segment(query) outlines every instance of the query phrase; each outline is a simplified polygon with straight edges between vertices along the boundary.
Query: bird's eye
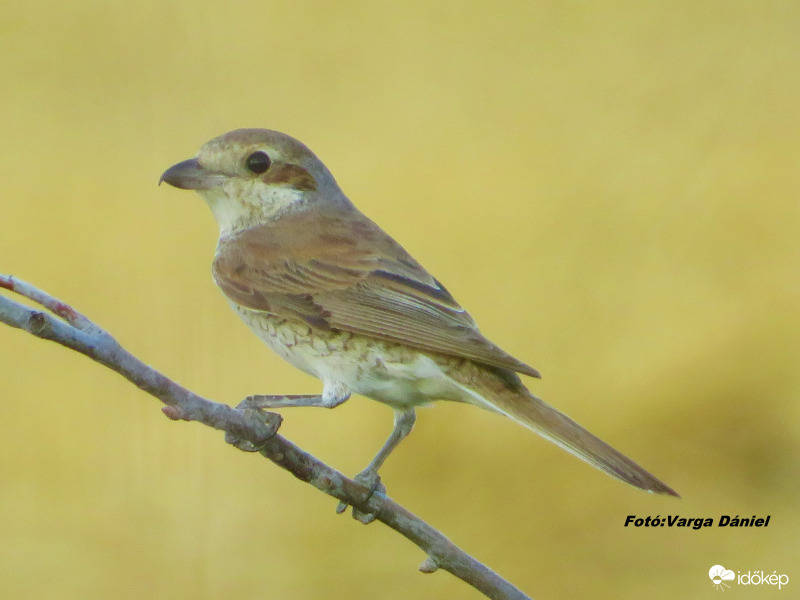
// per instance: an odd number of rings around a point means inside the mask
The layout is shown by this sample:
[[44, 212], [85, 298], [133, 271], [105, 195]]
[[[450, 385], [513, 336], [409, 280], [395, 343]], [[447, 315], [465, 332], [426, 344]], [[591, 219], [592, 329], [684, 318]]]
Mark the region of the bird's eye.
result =
[[256, 151], [249, 155], [245, 161], [245, 165], [248, 170], [253, 173], [259, 175], [267, 171], [271, 164], [271, 160], [267, 153], [263, 151]]

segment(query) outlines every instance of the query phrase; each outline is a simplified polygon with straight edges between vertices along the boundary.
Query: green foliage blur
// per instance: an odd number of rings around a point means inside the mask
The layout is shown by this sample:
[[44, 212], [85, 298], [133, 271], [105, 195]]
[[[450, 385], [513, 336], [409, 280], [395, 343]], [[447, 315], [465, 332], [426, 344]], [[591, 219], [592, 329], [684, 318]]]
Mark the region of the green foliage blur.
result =
[[[785, 573], [800, 586], [800, 427], [800, 201], [800, 9], [795, 2], [330, 2], [79, 1], [4, 4], [0, 25], [0, 272], [17, 275], [68, 301], [107, 329], [140, 358], [202, 395], [232, 404], [251, 393], [314, 393], [320, 385], [274, 356], [239, 322], [209, 277], [217, 227], [198, 196], [156, 184], [164, 168], [193, 155], [204, 141], [239, 126], [284, 130], [305, 142], [326, 162], [349, 197], [447, 285], [493, 341], [544, 373], [532, 390], [647, 467], [682, 494], [682, 500], [647, 495], [605, 476], [511, 422], [472, 407], [441, 404], [421, 411], [415, 431], [387, 463], [382, 475], [391, 495], [535, 598], [702, 598], [715, 593], [707, 575], [711, 565]], [[449, 574], [420, 575], [418, 548], [378, 524], [366, 527], [333, 512], [336, 503], [264, 461], [226, 446], [217, 432], [164, 419], [156, 401], [87, 358], [0, 326], [0, 598], [210, 598], [480, 598]], [[346, 474], [363, 468], [391, 429], [391, 410], [357, 397], [334, 411], [287, 409], [282, 433]], [[624, 528], [627, 515], [713, 517], [771, 515], [769, 528]], [[747, 590], [748, 598], [774, 597], [764, 586]]]

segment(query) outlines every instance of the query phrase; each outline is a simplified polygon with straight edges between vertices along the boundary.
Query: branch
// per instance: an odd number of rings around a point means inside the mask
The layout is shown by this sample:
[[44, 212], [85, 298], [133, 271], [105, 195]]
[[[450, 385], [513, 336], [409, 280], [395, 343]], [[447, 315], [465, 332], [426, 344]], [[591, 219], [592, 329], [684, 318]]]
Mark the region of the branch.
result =
[[123, 348], [110, 334], [68, 305], [31, 285], [14, 277], [0, 274], [0, 287], [29, 299], [53, 314], [28, 307], [0, 294], [0, 321], [16, 328], [22, 329], [37, 337], [53, 341], [85, 355], [118, 373], [165, 404], [161, 411], [172, 420], [197, 421], [241, 440], [246, 440], [258, 448], [261, 455], [323, 492], [365, 513], [375, 514], [377, 519], [414, 543], [428, 555], [419, 569], [429, 574], [440, 568], [451, 573], [492, 599], [531, 600], [517, 588], [456, 546], [438, 531], [383, 494], [377, 492], [368, 498], [368, 490], [304, 451], [277, 433], [282, 418], [278, 414], [251, 410], [241, 410], [200, 397], [139, 360]]

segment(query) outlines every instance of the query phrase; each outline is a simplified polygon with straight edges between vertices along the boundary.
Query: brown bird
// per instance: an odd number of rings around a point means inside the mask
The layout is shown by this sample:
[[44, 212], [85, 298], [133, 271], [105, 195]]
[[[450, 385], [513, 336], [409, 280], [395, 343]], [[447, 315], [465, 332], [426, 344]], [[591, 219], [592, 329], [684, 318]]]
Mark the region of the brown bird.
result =
[[646, 470], [528, 391], [518, 374], [539, 378], [539, 373], [484, 338], [474, 321], [438, 280], [433, 277], [392, 238], [354, 207], [323, 163], [304, 144], [281, 132], [259, 129], [239, 129], [206, 142], [194, 158], [175, 164], [160, 179], [177, 188], [195, 190], [206, 200], [221, 230], [212, 269], [214, 279], [236, 312], [262, 340], [288, 362], [323, 381], [322, 395], [251, 396], [248, 404], [263, 408], [298, 406], [336, 407], [356, 393], [391, 406], [395, 411], [395, 426], [388, 440], [357, 479], [372, 491], [381, 488], [378, 469], [415, 423], [415, 407], [437, 400], [464, 402], [505, 415], [607, 473], [644, 490], [677, 496], [676, 492]]

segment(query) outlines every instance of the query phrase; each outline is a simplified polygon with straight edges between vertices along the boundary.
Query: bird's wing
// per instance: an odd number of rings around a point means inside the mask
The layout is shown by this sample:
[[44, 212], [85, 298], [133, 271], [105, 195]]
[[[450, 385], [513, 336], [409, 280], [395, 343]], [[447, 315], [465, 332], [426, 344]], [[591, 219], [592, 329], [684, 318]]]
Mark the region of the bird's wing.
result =
[[313, 327], [342, 330], [438, 353], [459, 357], [537, 377], [537, 371], [506, 353], [483, 336], [472, 318], [455, 300], [448, 291], [387, 234], [360, 213], [351, 208], [347, 210], [300, 212], [284, 216], [278, 220], [242, 231], [220, 241], [213, 266], [214, 279], [229, 299], [252, 310], [263, 311], [283, 317], [301, 319]]

